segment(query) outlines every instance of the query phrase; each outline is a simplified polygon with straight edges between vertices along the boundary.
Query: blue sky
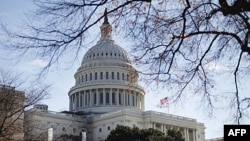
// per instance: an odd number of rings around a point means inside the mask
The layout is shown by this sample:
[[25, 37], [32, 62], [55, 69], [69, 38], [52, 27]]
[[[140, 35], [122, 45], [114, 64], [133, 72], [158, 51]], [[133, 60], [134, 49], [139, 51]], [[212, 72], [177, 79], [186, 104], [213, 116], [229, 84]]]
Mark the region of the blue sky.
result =
[[[170, 91], [162, 90], [161, 87], [153, 86], [149, 86], [142, 82], [140, 83], [145, 89], [147, 93], [146, 98], [146, 110], [152, 110], [193, 118], [197, 119], [197, 121], [205, 124], [206, 130], [206, 138], [223, 137], [223, 125], [229, 122], [230, 118], [224, 116], [227, 111], [220, 109], [214, 112], [214, 117], [209, 117], [208, 113], [205, 109], [200, 106], [197, 106], [199, 99], [194, 98], [190, 98], [192, 95], [187, 95], [182, 102], [178, 104], [172, 105], [168, 108], [160, 108], [156, 105], [158, 105], [160, 99], [166, 97], [167, 93], [170, 93]], [[41, 102], [48, 105], [50, 110], [57, 111], [68, 110], [68, 92], [70, 88], [74, 85], [74, 74], [79, 66], [80, 66], [81, 60], [86, 50], [82, 50], [77, 61], [71, 66], [71, 62], [64, 58], [64, 60], [61, 60], [60, 66], [56, 66], [51, 68], [46, 77], [42, 79], [48, 84], [52, 84], [50, 94], [50, 98]], [[33, 58], [29, 56], [25, 56], [20, 62], [20, 60], [10, 59], [15, 57], [16, 53], [14, 52], [8, 52], [0, 47], [0, 66], [6, 70], [11, 70], [22, 74], [23, 77], [32, 80], [34, 74], [38, 73], [41, 68], [45, 66], [47, 62], [40, 58]], [[17, 29], [20, 24], [20, 18], [23, 18], [24, 13], [33, 8], [33, 6], [29, 0], [1, 0], [0, 9], [0, 20], [7, 25], [12, 29]], [[114, 32], [113, 37], [115, 41], [129, 52], [129, 48], [125, 40], [120, 39]], [[218, 70], [225, 69], [225, 68], [216, 66]], [[5, 37], [0, 33], [0, 40]], [[226, 84], [222, 83], [221, 87]], [[186, 101], [185, 102], [185, 98], [190, 100]], [[99, 34], [98, 32], [95, 34]]]

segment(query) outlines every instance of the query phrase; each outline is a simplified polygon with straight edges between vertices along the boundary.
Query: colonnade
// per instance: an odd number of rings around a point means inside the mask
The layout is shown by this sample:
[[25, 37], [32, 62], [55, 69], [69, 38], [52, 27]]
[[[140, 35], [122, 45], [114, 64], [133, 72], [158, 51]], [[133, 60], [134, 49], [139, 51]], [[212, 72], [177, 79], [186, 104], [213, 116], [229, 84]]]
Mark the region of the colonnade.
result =
[[174, 129], [181, 132], [183, 136], [185, 139], [185, 141], [197, 141], [196, 133], [196, 129], [194, 129], [183, 127], [175, 126], [168, 124], [160, 123], [152, 122], [151, 124], [151, 128], [156, 129], [164, 133], [167, 133], [168, 130], [170, 130]]
[[69, 105], [70, 103], [70, 110], [76, 110], [89, 107], [108, 106], [132, 106], [144, 110], [144, 94], [140, 92], [138, 92], [131, 90], [120, 89], [112, 88], [99, 88], [97, 89], [91, 89], [85, 90], [71, 94], [70, 94], [69, 98], [70, 100]]
[[139, 83], [138, 82], [138, 75], [137, 71], [123, 72], [121, 70], [114, 72], [116, 71], [108, 70], [101, 70], [103, 71], [98, 70], [94, 70], [94, 72], [92, 71], [90, 72], [78, 73], [75, 79], [76, 79], [76, 85], [82, 85], [86, 84], [90, 82], [99, 82], [109, 80], [114, 80], [119, 82], [123, 82], [123, 81], [135, 84]]

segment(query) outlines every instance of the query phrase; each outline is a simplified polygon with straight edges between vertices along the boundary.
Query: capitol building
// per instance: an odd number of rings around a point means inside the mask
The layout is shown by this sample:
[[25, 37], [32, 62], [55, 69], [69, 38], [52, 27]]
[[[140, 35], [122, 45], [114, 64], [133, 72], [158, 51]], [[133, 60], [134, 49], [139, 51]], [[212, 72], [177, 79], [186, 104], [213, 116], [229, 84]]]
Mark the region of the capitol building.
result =
[[107, 15], [105, 15], [104, 21], [100, 28], [101, 30], [101, 36], [98, 42], [86, 52], [82, 60], [81, 66], [77, 70], [74, 76], [75, 82], [74, 86], [71, 87], [68, 93], [69, 101], [69, 111], [57, 112], [50, 111], [47, 105], [39, 104], [35, 105], [32, 109], [27, 110], [24, 115], [25, 135], [24, 133], [25, 140], [35, 140], [39, 141], [50, 140], [73, 140], [80, 137], [84, 137], [88, 141], [105, 141], [111, 130], [115, 129], [117, 125], [121, 125], [143, 129], [153, 128], [166, 133], [169, 129], [175, 129], [181, 131], [186, 141], [205, 141], [205, 128], [203, 123], [199, 123], [196, 119], [154, 111], [145, 111], [145, 101], [144, 101], [146, 94], [143, 88], [139, 85], [138, 81], [139, 75], [136, 69], [132, 65], [127, 53], [124, 49], [115, 43], [111, 36], [112, 31], [112, 27], [109, 23]]

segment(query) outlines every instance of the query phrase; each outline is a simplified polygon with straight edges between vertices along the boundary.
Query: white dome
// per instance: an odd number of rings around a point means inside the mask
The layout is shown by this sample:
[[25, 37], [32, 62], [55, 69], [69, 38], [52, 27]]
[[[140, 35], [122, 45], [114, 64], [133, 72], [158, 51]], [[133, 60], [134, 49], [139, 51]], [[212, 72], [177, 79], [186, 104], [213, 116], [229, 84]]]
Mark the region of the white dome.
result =
[[95, 66], [114, 66], [112, 65], [126, 66], [131, 65], [131, 61], [129, 59], [127, 52], [122, 48], [119, 45], [115, 44], [113, 40], [100, 40], [96, 45], [89, 49], [83, 58], [80, 69], [81, 68], [87, 68]]
[[118, 45], [114, 43], [111, 37], [112, 28], [108, 21], [106, 16], [103, 24], [101, 27], [101, 37], [97, 44], [90, 48], [84, 56], [81, 65], [75, 74], [75, 85], [69, 90], [70, 111], [78, 112], [78, 111], [90, 113], [105, 113], [110, 112], [127, 107], [132, 107], [137, 109], [144, 110], [144, 97], [145, 93], [142, 87], [138, 83], [138, 79], [139, 75], [135, 68], [133, 67], [126, 51]]

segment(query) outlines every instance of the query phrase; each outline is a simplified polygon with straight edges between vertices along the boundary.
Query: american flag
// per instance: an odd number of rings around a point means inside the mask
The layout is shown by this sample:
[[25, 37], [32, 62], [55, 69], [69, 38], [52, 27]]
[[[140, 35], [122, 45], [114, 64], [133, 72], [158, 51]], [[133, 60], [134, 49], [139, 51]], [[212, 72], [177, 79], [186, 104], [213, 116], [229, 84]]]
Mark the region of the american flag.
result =
[[168, 102], [168, 97], [166, 97], [160, 100], [161, 105], [167, 104]]

